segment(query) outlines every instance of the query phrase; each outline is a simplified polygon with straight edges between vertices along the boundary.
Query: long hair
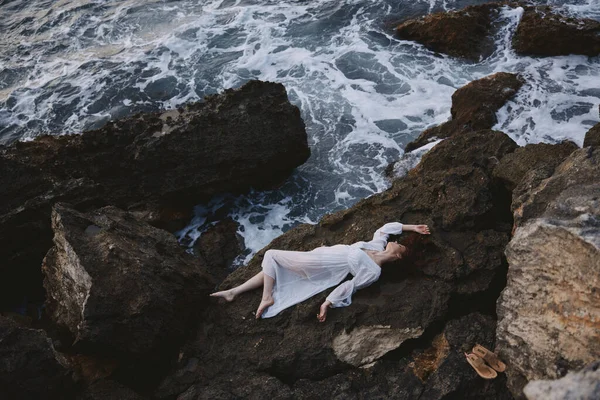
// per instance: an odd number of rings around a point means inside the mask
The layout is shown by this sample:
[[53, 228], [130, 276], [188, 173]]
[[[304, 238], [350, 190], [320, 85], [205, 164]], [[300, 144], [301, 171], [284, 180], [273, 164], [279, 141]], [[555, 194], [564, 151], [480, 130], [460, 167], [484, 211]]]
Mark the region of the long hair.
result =
[[429, 236], [411, 233], [400, 236], [393, 235], [389, 241], [395, 241], [405, 246], [406, 250], [403, 254], [400, 260], [388, 263], [382, 266], [382, 271], [388, 280], [398, 280], [403, 279], [408, 276], [413, 275], [425, 264], [426, 256], [426, 250], [430, 242]]

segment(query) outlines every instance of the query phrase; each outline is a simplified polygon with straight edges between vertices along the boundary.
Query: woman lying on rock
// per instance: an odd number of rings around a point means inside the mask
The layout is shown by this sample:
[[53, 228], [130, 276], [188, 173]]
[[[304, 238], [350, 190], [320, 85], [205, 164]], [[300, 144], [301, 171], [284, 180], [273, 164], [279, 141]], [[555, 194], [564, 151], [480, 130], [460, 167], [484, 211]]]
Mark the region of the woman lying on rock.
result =
[[244, 283], [231, 289], [214, 293], [210, 296], [223, 298], [228, 301], [232, 301], [241, 293], [263, 286], [263, 297], [256, 313], [256, 318], [268, 318], [276, 315], [286, 308], [299, 303], [343, 281], [349, 272], [354, 276], [352, 280], [345, 281], [332, 291], [321, 306], [317, 317], [320, 322], [325, 322], [328, 308], [343, 307], [351, 304], [351, 296], [359, 289], [369, 286], [379, 278], [383, 264], [401, 259], [407, 252], [407, 248], [400, 244], [388, 241], [389, 235], [394, 235], [409, 231], [425, 234], [430, 234], [428, 225], [404, 225], [398, 222], [393, 222], [384, 225], [375, 232], [372, 240], [368, 242], [358, 242], [351, 245], [337, 245], [329, 247], [320, 247], [308, 252], [273, 250], [266, 251], [262, 264], [262, 271]]

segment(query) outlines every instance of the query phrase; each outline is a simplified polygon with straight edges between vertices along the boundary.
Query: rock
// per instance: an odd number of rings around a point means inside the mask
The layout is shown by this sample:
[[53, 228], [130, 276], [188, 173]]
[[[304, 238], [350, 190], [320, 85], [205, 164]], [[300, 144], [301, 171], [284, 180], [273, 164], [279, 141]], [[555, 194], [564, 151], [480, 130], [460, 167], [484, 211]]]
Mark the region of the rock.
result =
[[498, 315], [497, 343], [500, 356], [510, 366], [507, 370], [509, 388], [516, 398], [522, 398], [522, 388], [528, 381], [542, 379], [557, 379], [569, 370], [578, 369], [600, 357], [600, 268], [600, 181], [600, 148], [588, 147], [574, 152], [547, 178], [531, 191], [515, 212], [519, 217], [516, 231], [506, 250], [509, 267], [507, 285], [498, 301], [497, 309]]
[[55, 202], [67, 202], [82, 212], [110, 204], [134, 212], [141, 218], [161, 227], [174, 230], [189, 220], [193, 205], [219, 192], [243, 192], [252, 187], [262, 188], [277, 184], [309, 157], [306, 132], [298, 108], [290, 104], [282, 84], [252, 81], [238, 89], [207, 97], [204, 102], [192, 104], [180, 109], [139, 115], [109, 123], [103, 128], [78, 135], [42, 136], [30, 142], [18, 142], [8, 147], [0, 147], [0, 186], [3, 190], [0, 199], [0, 290], [3, 297], [0, 307], [17, 298], [43, 298], [39, 265], [51, 245], [50, 212]]
[[[440, 143], [424, 156], [419, 166], [393, 184], [388, 191], [365, 199], [350, 209], [329, 215], [317, 225], [301, 225], [285, 233], [256, 255], [248, 265], [240, 268], [227, 277], [220, 289], [237, 285], [257, 273], [266, 250], [273, 248], [292, 250], [308, 250], [322, 245], [347, 244], [370, 237], [383, 223], [398, 220], [408, 223], [429, 223], [433, 233], [430, 237], [405, 235], [402, 240], [412, 242], [418, 257], [409, 265], [389, 265], [377, 283], [356, 293], [351, 306], [331, 310], [325, 324], [317, 323], [315, 315], [328, 290], [270, 319], [256, 321], [254, 314], [261, 295], [259, 291], [244, 293], [231, 303], [214, 304], [204, 317], [204, 325], [194, 340], [185, 344], [177, 370], [161, 383], [161, 398], [170, 398], [185, 393], [219, 393], [220, 398], [235, 398], [223, 395], [231, 378], [236, 386], [245, 384], [236, 377], [247, 375], [250, 383], [258, 376], [275, 378], [287, 386], [295, 397], [382, 398], [416, 398], [426, 386], [408, 366], [414, 348], [427, 348], [446, 321], [457, 315], [474, 311], [492, 313], [507, 269], [501, 253], [509, 239], [512, 221], [509, 210], [510, 196], [492, 177], [492, 169], [503, 156], [516, 148], [516, 144], [502, 132], [483, 131], [454, 136]], [[257, 398], [268, 396], [267, 389], [256, 388], [251, 394]], [[186, 367], [192, 358], [202, 360], [191, 373]]]
[[522, 79], [514, 74], [500, 72], [469, 83], [456, 91], [452, 96], [451, 120], [438, 126], [426, 130], [415, 140], [406, 146], [405, 151], [409, 152], [424, 145], [436, 139], [442, 139], [461, 133], [492, 128], [497, 122], [496, 113], [519, 89], [523, 83]]
[[513, 37], [512, 45], [517, 54], [537, 56], [557, 56], [575, 54], [594, 56], [600, 54], [600, 22], [590, 19], [577, 19], [558, 14], [552, 7], [546, 6], [526, 7], [524, 13]]
[[559, 164], [579, 146], [569, 141], [565, 141], [558, 144], [547, 144], [545, 143], [531, 144], [516, 149], [513, 153], [506, 155], [494, 170], [494, 176], [504, 182], [509, 190], [513, 191], [528, 171], [548, 165], [552, 170]]
[[128, 388], [114, 381], [106, 379], [103, 379], [95, 382], [85, 388], [77, 395], [76, 400], [116, 400], [114, 399], [123, 400], [143, 400], [147, 398], [140, 395]]
[[494, 52], [494, 43], [492, 37], [493, 30], [492, 23], [494, 19], [499, 13], [500, 5], [496, 3], [488, 4], [469, 6], [461, 10], [436, 13], [409, 20], [396, 27], [396, 35], [402, 39], [415, 41], [422, 44], [430, 50], [476, 61], [487, 57]]
[[62, 204], [56, 204], [52, 213], [52, 226], [55, 233], [54, 246], [48, 253], [43, 263], [44, 285], [47, 291], [47, 313], [56, 324], [65, 328], [73, 339], [74, 349], [78, 352], [117, 360], [122, 368], [134, 368], [133, 374], [148, 381], [162, 370], [157, 364], [165, 365], [188, 332], [198, 322], [198, 316], [207, 300], [207, 295], [214, 286], [212, 279], [204, 273], [196, 258], [186, 253], [171, 234], [139, 221], [131, 214], [110, 206], [87, 214], [80, 213]]
[[243, 239], [237, 232], [239, 225], [230, 218], [228, 218], [219, 222], [203, 233], [194, 245], [194, 251], [197, 256], [200, 257], [210, 274], [220, 282], [229, 274], [230, 270], [229, 268], [237, 257], [242, 253], [244, 248]]
[[10, 319], [0, 316], [0, 391], [4, 400], [19, 399], [61, 398], [66, 399], [72, 398], [74, 385], [71, 379], [71, 375], [64, 361], [54, 349], [52, 342], [42, 330], [20, 327]]
[[595, 400], [600, 398], [600, 361], [596, 361], [580, 371], [574, 372], [569, 372], [565, 377], [553, 381], [541, 380], [529, 382], [524, 389], [525, 396], [530, 400]]
[[600, 123], [598, 123], [587, 132], [585, 136], [583, 147], [594, 146], [600, 146]]

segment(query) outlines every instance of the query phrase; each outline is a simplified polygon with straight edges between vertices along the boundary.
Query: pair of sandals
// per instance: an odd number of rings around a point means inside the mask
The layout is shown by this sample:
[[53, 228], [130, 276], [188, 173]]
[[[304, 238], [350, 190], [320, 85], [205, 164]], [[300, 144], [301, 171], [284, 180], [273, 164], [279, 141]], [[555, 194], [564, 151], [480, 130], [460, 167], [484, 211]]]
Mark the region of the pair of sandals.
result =
[[496, 378], [498, 372], [504, 372], [507, 366], [501, 361], [499, 359], [497, 355], [479, 344], [476, 344], [473, 348], [471, 353], [465, 353], [466, 358], [469, 363], [482, 378], [487, 379], [491, 379]]

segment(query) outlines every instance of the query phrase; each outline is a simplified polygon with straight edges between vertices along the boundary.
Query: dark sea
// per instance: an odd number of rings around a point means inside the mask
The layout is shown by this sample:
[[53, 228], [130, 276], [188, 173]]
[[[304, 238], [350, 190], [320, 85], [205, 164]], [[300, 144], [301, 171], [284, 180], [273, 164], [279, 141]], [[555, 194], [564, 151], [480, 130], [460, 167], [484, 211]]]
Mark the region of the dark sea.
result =
[[[499, 111], [497, 128], [507, 133], [519, 144], [572, 140], [581, 146], [586, 130], [599, 121], [600, 85], [600, 57], [575, 56], [541, 58], [515, 56], [509, 44], [523, 10], [506, 8], [501, 15], [505, 27], [495, 38], [499, 49], [488, 59], [474, 64], [434, 53], [413, 42], [399, 40], [392, 35], [395, 24], [409, 17], [481, 3], [486, 1], [446, 0], [353, 0], [275, 1], [227, 0], [210, 1], [102, 0], [0, 0], [0, 144], [31, 139], [42, 134], [68, 134], [99, 127], [110, 120], [139, 112], [171, 108], [255, 79], [284, 83], [291, 102], [300, 108], [305, 123], [313, 156], [277, 189], [240, 196], [224, 195], [196, 208], [196, 216], [178, 235], [182, 245], [189, 246], [211, 225], [228, 216], [238, 222], [247, 249], [235, 263], [241, 264], [277, 236], [299, 223], [316, 223], [324, 214], [348, 207], [363, 198], [386, 189], [390, 183], [383, 175], [384, 168], [402, 156], [404, 146], [423, 130], [450, 118], [451, 95], [456, 89], [475, 79], [500, 71], [522, 73], [528, 83]], [[566, 14], [600, 20], [600, 0], [559, 1], [547, 0], [532, 3], [557, 5]]]

